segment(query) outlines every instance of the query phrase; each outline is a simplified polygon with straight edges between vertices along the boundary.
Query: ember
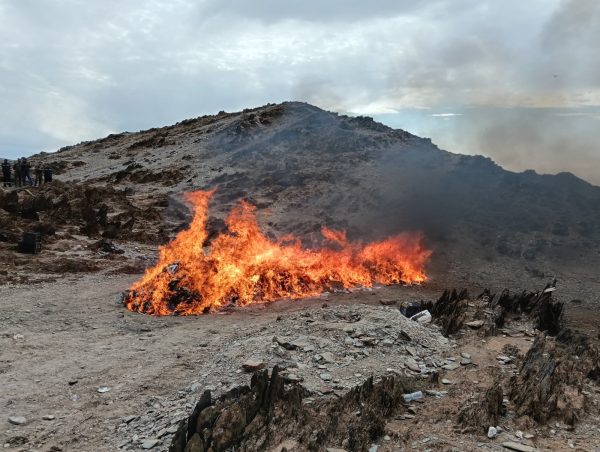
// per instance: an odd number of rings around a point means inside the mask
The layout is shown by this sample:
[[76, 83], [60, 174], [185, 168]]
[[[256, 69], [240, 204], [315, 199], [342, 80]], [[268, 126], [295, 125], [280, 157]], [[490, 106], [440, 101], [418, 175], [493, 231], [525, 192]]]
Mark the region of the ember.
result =
[[213, 191], [197, 191], [185, 195], [194, 208], [194, 217], [188, 230], [183, 231], [170, 243], [160, 248], [159, 261], [155, 267], [148, 269], [142, 279], [133, 285], [124, 302], [129, 310], [156, 315], [189, 315], [206, 313], [231, 304], [243, 305], [285, 298], [296, 299], [315, 295], [338, 288], [371, 287], [374, 283], [391, 284], [404, 284], [423, 283], [427, 278], [423, 269], [431, 253], [422, 244], [421, 236], [417, 234], [402, 234], [369, 244], [348, 241], [345, 232], [322, 228], [322, 235], [329, 246], [321, 249], [303, 249], [298, 238], [289, 235], [278, 241], [273, 241], [264, 236], [260, 230], [251, 204], [243, 202], [232, 211], [226, 221], [228, 231], [213, 239], [208, 250], [204, 248], [208, 235], [206, 228], [208, 203]]

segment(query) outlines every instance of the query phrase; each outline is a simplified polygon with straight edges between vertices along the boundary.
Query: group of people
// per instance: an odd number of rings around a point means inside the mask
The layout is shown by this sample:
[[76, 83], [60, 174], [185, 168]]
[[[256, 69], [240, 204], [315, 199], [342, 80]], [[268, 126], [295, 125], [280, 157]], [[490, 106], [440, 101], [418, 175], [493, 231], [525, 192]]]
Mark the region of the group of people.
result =
[[[28, 185], [33, 186], [39, 186], [44, 183], [48, 183], [52, 181], [52, 168], [48, 165], [37, 164], [34, 169], [26, 158], [19, 158], [12, 164], [5, 158], [2, 164], [3, 184], [4, 187], [12, 187], [10, 186], [20, 187]], [[32, 177], [32, 171], [35, 176], [35, 181]]]

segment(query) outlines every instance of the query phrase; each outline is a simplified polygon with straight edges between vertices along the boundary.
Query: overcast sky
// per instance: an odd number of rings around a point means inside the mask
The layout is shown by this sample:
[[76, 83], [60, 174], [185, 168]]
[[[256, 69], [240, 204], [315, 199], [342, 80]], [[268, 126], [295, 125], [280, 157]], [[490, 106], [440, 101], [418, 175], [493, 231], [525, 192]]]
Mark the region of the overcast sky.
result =
[[570, 171], [600, 185], [600, 0], [253, 0], [0, 0], [0, 156], [14, 157], [101, 137], [111, 132], [132, 131], [174, 123], [182, 119], [287, 100], [300, 100], [343, 113], [370, 115], [387, 124], [432, 138], [440, 147], [455, 152], [487, 155], [511, 170], [533, 168], [541, 172]]

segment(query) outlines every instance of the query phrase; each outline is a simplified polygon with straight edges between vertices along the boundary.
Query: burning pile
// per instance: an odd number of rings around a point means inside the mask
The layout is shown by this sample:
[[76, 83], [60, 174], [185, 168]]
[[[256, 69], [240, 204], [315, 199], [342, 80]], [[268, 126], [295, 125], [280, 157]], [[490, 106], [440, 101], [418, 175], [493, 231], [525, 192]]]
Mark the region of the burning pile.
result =
[[171, 242], [160, 249], [159, 261], [155, 267], [148, 269], [142, 279], [133, 285], [124, 302], [129, 310], [156, 315], [188, 315], [205, 313], [231, 304], [242, 305], [284, 298], [294, 299], [316, 295], [328, 290], [356, 287], [371, 287], [374, 283], [391, 284], [408, 284], [425, 282], [424, 267], [431, 253], [423, 247], [420, 235], [402, 234], [369, 244], [348, 242], [345, 232], [322, 228], [322, 235], [330, 247], [319, 249], [303, 249], [298, 238], [287, 236], [278, 241], [272, 241], [261, 233], [254, 213], [255, 207], [244, 201], [232, 211], [226, 221], [228, 231], [220, 234], [204, 249], [208, 236], [206, 226], [208, 204], [213, 191], [197, 191], [185, 195], [194, 208], [194, 216], [189, 229], [183, 231]]

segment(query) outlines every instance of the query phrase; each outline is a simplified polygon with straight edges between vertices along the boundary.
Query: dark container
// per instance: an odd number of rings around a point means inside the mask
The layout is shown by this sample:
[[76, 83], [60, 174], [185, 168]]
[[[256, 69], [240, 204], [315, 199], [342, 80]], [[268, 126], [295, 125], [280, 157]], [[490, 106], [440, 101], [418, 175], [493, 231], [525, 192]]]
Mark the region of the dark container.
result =
[[37, 254], [41, 252], [41, 234], [36, 232], [24, 232], [22, 239], [18, 244], [18, 248], [19, 252], [24, 253], [33, 254]]

